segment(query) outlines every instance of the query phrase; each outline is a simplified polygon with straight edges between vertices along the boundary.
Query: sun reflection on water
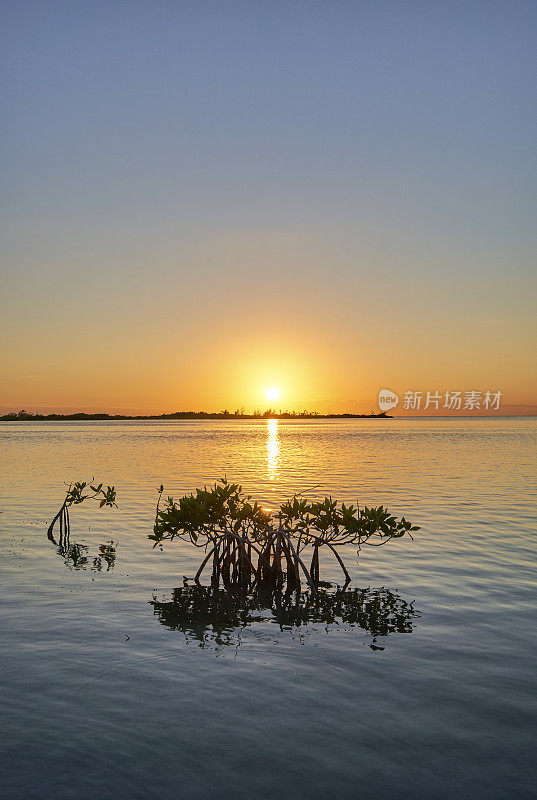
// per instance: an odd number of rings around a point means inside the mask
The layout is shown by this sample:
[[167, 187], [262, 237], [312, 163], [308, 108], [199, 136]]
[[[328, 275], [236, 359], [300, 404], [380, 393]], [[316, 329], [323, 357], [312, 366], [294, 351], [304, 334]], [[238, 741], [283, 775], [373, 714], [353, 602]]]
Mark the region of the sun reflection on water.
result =
[[269, 419], [267, 422], [267, 439], [266, 443], [267, 455], [267, 473], [270, 480], [274, 480], [279, 477], [280, 455], [280, 441], [278, 431], [278, 419]]

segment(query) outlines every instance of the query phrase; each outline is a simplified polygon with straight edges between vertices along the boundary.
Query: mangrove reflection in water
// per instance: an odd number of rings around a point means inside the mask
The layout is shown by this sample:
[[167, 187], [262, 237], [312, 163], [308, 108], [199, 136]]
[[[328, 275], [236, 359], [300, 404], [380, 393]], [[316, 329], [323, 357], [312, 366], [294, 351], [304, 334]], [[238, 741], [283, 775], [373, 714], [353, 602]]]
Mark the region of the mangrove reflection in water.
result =
[[262, 624], [272, 624], [282, 631], [317, 626], [326, 630], [333, 626], [343, 625], [360, 628], [374, 637], [370, 647], [374, 650], [384, 650], [383, 646], [376, 644], [377, 638], [396, 633], [411, 633], [420, 613], [413, 608], [413, 602], [407, 602], [396, 593], [383, 587], [378, 589], [365, 588], [319, 587], [315, 593], [308, 591], [298, 593], [258, 592], [249, 595], [208, 586], [190, 585], [186, 582], [183, 586], [175, 589], [169, 601], [158, 600], [155, 594], [151, 603], [160, 623], [170, 630], [181, 632], [187, 641], [196, 640], [201, 647], [240, 644], [241, 630]]
[[112, 540], [99, 545], [95, 555], [90, 556], [89, 551], [89, 545], [73, 542], [70, 541], [70, 534], [69, 529], [61, 529], [57, 540], [49, 529], [48, 538], [57, 548], [57, 552], [64, 560], [64, 564], [72, 569], [81, 570], [90, 569], [94, 571], [111, 571], [114, 566], [116, 558], [116, 545]]

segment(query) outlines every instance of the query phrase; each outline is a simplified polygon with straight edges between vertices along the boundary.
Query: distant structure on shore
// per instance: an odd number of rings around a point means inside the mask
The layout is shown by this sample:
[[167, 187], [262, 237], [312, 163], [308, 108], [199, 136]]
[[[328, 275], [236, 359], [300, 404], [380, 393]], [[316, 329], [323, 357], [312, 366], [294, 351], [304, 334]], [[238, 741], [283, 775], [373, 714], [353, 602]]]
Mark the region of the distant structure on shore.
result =
[[302, 411], [280, 411], [270, 408], [262, 412], [257, 410], [252, 414], [246, 414], [242, 408], [232, 412], [225, 410], [220, 412], [190, 411], [179, 411], [171, 413], [158, 415], [116, 415], [104, 413], [92, 413], [80, 412], [69, 414], [47, 414], [33, 413], [22, 410], [18, 412], [11, 412], [0, 417], [0, 421], [9, 422], [32, 421], [79, 421], [150, 420], [179, 420], [183, 419], [192, 420], [221, 419], [312, 419], [363, 418], [371, 419], [382, 418], [392, 418], [385, 412], [374, 414], [354, 414], [350, 413], [338, 414], [321, 414], [316, 412]]

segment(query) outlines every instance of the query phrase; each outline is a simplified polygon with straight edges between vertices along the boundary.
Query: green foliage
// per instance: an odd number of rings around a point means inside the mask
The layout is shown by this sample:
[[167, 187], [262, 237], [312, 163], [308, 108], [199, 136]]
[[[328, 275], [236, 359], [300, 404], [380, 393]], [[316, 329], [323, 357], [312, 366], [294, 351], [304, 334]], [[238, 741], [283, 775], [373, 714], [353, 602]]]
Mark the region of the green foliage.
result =
[[[106, 490], [102, 489], [103, 485], [101, 482], [97, 487], [86, 482], [75, 482], [69, 486], [64, 504], [68, 506], [79, 504], [88, 499], [94, 499], [102, 495], [100, 502], [100, 507], [106, 506], [116, 506], [116, 492], [114, 487], [107, 486]], [[94, 494], [82, 494], [88, 485], [90, 491]]]
[[[262, 508], [258, 502], [251, 502], [251, 496], [243, 496], [241, 485], [229, 483], [224, 479], [210, 489], [197, 489], [195, 494], [186, 495], [175, 502], [171, 496], [167, 498], [164, 509], [157, 509], [153, 535], [148, 537], [155, 542], [154, 547], [165, 539], [172, 539], [178, 536], [188, 536], [192, 542], [196, 543], [199, 535], [204, 534], [210, 536], [219, 531], [228, 530], [237, 534], [241, 531], [255, 537], [266, 532], [270, 524], [270, 513]], [[163, 491], [162, 485], [159, 489], [159, 501]]]
[[[341, 504], [329, 497], [320, 502], [311, 502], [296, 495], [282, 504], [278, 512], [273, 515], [249, 495], [244, 495], [241, 486], [224, 478], [211, 488], [197, 489], [195, 494], [186, 495], [177, 501], [169, 496], [162, 511], [158, 506], [153, 533], [149, 537], [156, 545], [179, 536], [188, 538], [196, 544], [201, 535], [210, 538], [219, 532], [229, 531], [257, 542], [277, 530], [283, 530], [306, 541], [336, 542], [340, 544], [365, 544], [370, 537], [389, 538], [398, 538], [420, 529], [403, 518], [399, 519], [391, 515], [383, 506], [372, 508]], [[163, 490], [162, 485], [158, 490], [161, 497]]]

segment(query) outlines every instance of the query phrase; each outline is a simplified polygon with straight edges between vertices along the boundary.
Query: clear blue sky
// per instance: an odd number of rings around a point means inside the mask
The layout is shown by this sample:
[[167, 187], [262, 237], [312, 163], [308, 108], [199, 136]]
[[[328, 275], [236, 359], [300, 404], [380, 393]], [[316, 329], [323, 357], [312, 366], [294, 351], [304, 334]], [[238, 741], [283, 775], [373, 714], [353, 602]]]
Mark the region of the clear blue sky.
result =
[[[288, 382], [287, 404], [330, 406], [368, 401], [381, 386], [433, 389], [440, 383], [463, 389], [507, 387], [513, 404], [536, 404], [534, 337], [537, 165], [536, 146], [537, 6], [535, 2], [212, 2], [20, 2], [2, 5], [2, 101], [3, 253], [1, 406], [131, 408], [210, 407], [239, 401], [225, 386], [224, 337], [249, 363], [235, 376], [248, 404], [255, 403], [258, 365], [268, 381]], [[161, 377], [171, 353], [183, 378]], [[216, 358], [213, 384], [198, 366]], [[84, 368], [75, 366], [79, 347], [86, 348]], [[248, 364], [255, 375], [248, 398]], [[340, 376], [347, 363], [355, 378]]]

